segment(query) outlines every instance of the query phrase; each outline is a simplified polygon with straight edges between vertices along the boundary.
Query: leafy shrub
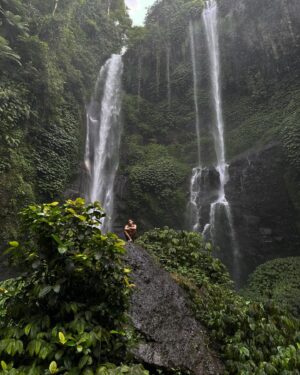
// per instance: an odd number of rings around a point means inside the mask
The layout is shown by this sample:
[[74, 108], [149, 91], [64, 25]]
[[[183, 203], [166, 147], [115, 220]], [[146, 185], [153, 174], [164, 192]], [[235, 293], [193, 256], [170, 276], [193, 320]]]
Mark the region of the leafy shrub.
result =
[[155, 229], [146, 233], [138, 239], [139, 243], [158, 257], [163, 266], [170, 272], [178, 270], [183, 273], [190, 272], [194, 269], [198, 271], [198, 284], [210, 282], [228, 286], [232, 285], [229, 275], [224, 265], [217, 259], [211, 256], [211, 244], [205, 242], [202, 236], [194, 232], [178, 231], [166, 227], [163, 229]]
[[150, 163], [133, 167], [131, 171], [131, 185], [133, 190], [136, 194], [140, 194], [145, 191], [151, 192], [155, 194], [159, 194], [164, 192], [166, 190], [171, 189], [177, 186], [182, 183], [185, 178], [185, 168], [181, 164], [170, 158], [161, 158], [157, 160], [154, 160]]
[[101, 370], [100, 364], [110, 361], [117, 363], [124, 357], [127, 339], [123, 329], [126, 322], [125, 313], [129, 291], [131, 286], [128, 279], [129, 270], [123, 265], [124, 243], [113, 234], [102, 235], [99, 225], [104, 214], [98, 203], [85, 206], [84, 200], [78, 199], [61, 205], [56, 202], [48, 204], [30, 206], [22, 212], [23, 228], [26, 240], [22, 245], [15, 241], [10, 242], [10, 248], [16, 263], [24, 269], [24, 275], [15, 281], [15, 289], [4, 285], [0, 291], [6, 292], [1, 302], [3, 319], [0, 324], [0, 356], [3, 373], [16, 374], [44, 374], [54, 373], [83, 374], [114, 373], [109, 370]]
[[248, 284], [243, 291], [243, 293], [246, 297], [261, 301], [273, 301], [285, 308], [287, 308], [290, 312], [299, 317], [300, 315], [300, 258], [294, 257], [296, 258], [290, 258], [276, 259], [259, 266], [251, 275], [249, 278]]
[[155, 230], [145, 234], [139, 239], [140, 244], [154, 253], [166, 269], [174, 273], [174, 277], [188, 292], [193, 303], [196, 317], [208, 328], [212, 339], [216, 343], [225, 362], [227, 375], [237, 374], [242, 375], [295, 375], [300, 373], [300, 322], [281, 310], [272, 303], [267, 304], [251, 302], [240, 296], [231, 288], [228, 273], [218, 260], [213, 259], [207, 250], [211, 247], [205, 244], [201, 236], [195, 233], [177, 232], [166, 228], [162, 230]]
[[5, 317], [7, 312], [5, 306], [7, 301], [11, 296], [16, 294], [20, 292], [24, 286], [24, 282], [20, 279], [16, 279], [9, 279], [4, 281], [0, 283], [0, 317], [1, 321]]
[[167, 149], [163, 146], [148, 145], [145, 149], [142, 157], [139, 163], [127, 168], [129, 181], [126, 196], [127, 194], [126, 216], [141, 217], [142, 224], [139, 229], [143, 230], [149, 226], [148, 222], [156, 224], [161, 223], [164, 225], [171, 225], [172, 223], [178, 227], [182, 227], [182, 212], [184, 212], [186, 204], [186, 197], [182, 191], [182, 187], [185, 183], [189, 172], [185, 165], [168, 155]]
[[300, 129], [299, 125], [300, 121], [300, 110], [291, 113], [284, 123], [284, 126], [281, 133], [282, 134], [283, 144], [287, 157], [291, 165], [300, 173]]

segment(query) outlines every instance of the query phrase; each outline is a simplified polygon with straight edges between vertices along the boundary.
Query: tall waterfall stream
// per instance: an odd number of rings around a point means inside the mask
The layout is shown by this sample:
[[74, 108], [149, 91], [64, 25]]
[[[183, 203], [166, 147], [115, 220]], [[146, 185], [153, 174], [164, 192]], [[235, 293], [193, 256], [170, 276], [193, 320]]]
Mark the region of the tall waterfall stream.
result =
[[215, 0], [208, 0], [202, 16], [208, 51], [210, 71], [210, 77], [212, 92], [213, 116], [214, 119], [211, 125], [214, 141], [214, 145], [216, 157], [216, 163], [215, 168], [219, 176], [219, 186], [217, 199], [211, 203], [209, 223], [202, 228], [200, 224], [201, 208], [201, 198], [202, 176], [204, 169], [201, 163], [200, 148], [200, 128], [198, 98], [198, 81], [196, 65], [195, 40], [194, 28], [192, 22], [190, 25], [190, 39], [194, 87], [194, 95], [196, 123], [196, 129], [198, 149], [198, 166], [193, 169], [190, 185], [190, 200], [189, 205], [190, 229], [200, 232], [202, 230], [205, 237], [209, 237], [212, 241], [214, 245], [218, 246], [222, 249], [224, 239], [220, 237], [220, 227], [225, 225], [228, 227], [231, 246], [232, 269], [234, 280], [239, 280], [239, 248], [234, 227], [232, 214], [230, 205], [226, 197], [225, 190], [225, 186], [228, 181], [228, 165], [226, 162], [226, 156], [224, 136], [224, 126], [220, 80], [220, 65], [219, 46], [218, 23], [218, 8]]
[[114, 199], [114, 184], [119, 162], [119, 152], [122, 128], [120, 118], [121, 104], [122, 100], [121, 81], [123, 70], [123, 64], [121, 55], [112, 55], [110, 59], [104, 64], [100, 71], [96, 82], [93, 96], [87, 108], [87, 128], [85, 154], [85, 164], [89, 177], [86, 183], [86, 200], [90, 202], [99, 201], [107, 214], [102, 227], [103, 232], [111, 231], [113, 223]]
[[198, 87], [197, 66], [195, 48], [195, 34], [194, 25], [192, 20], [189, 25], [190, 44], [191, 48], [191, 54], [193, 74], [193, 89], [194, 95], [195, 117], [195, 128], [197, 137], [198, 167], [193, 168], [191, 180], [190, 185], [190, 198], [188, 206], [188, 210], [189, 226], [192, 230], [197, 232], [201, 230], [200, 225], [200, 209], [199, 205], [201, 188], [201, 179], [203, 170], [201, 160], [201, 149], [200, 142], [201, 138], [200, 133], [199, 108], [198, 101]]

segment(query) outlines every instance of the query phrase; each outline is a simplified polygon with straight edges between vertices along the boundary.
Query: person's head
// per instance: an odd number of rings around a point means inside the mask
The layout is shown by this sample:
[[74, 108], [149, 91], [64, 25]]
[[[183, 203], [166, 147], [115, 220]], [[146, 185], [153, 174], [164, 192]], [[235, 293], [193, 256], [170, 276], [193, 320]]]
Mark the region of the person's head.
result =
[[133, 225], [134, 223], [135, 222], [131, 219], [129, 219], [128, 222], [129, 225]]

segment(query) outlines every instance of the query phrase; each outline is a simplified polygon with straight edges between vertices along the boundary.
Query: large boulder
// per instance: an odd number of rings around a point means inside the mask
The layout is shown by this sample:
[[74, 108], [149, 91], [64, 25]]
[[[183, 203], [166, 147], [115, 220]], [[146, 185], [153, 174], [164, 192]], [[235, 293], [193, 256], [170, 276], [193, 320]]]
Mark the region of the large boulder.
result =
[[130, 310], [130, 315], [135, 328], [142, 338], [133, 350], [136, 359], [148, 365], [165, 369], [175, 369], [186, 370], [196, 375], [216, 375], [224, 373], [223, 366], [210, 341], [206, 330], [194, 317], [187, 295], [165, 270], [160, 267], [156, 260], [143, 249], [134, 245], [128, 245], [128, 262], [133, 271], [132, 276], [136, 287], [133, 292]]

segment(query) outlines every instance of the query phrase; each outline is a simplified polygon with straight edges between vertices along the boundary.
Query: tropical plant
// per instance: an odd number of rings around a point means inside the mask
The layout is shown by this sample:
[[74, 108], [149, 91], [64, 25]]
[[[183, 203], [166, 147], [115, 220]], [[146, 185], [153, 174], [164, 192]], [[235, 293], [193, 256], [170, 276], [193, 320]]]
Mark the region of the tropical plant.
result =
[[56, 202], [48, 204], [30, 206], [22, 212], [23, 230], [24, 235], [22, 243], [13, 240], [8, 251], [12, 254], [15, 264], [21, 268], [23, 276], [15, 280], [15, 288], [4, 284], [0, 290], [4, 295], [1, 304], [3, 318], [0, 324], [0, 356], [3, 373], [16, 374], [44, 374], [54, 373], [85, 374], [106, 373], [100, 365], [109, 361], [119, 363], [125, 357], [127, 337], [125, 332], [127, 299], [131, 286], [128, 276], [130, 270], [123, 265], [124, 243], [113, 234], [102, 235], [100, 228], [104, 213], [98, 203], [85, 206], [84, 200], [78, 199], [74, 201], [67, 201], [63, 206]]

